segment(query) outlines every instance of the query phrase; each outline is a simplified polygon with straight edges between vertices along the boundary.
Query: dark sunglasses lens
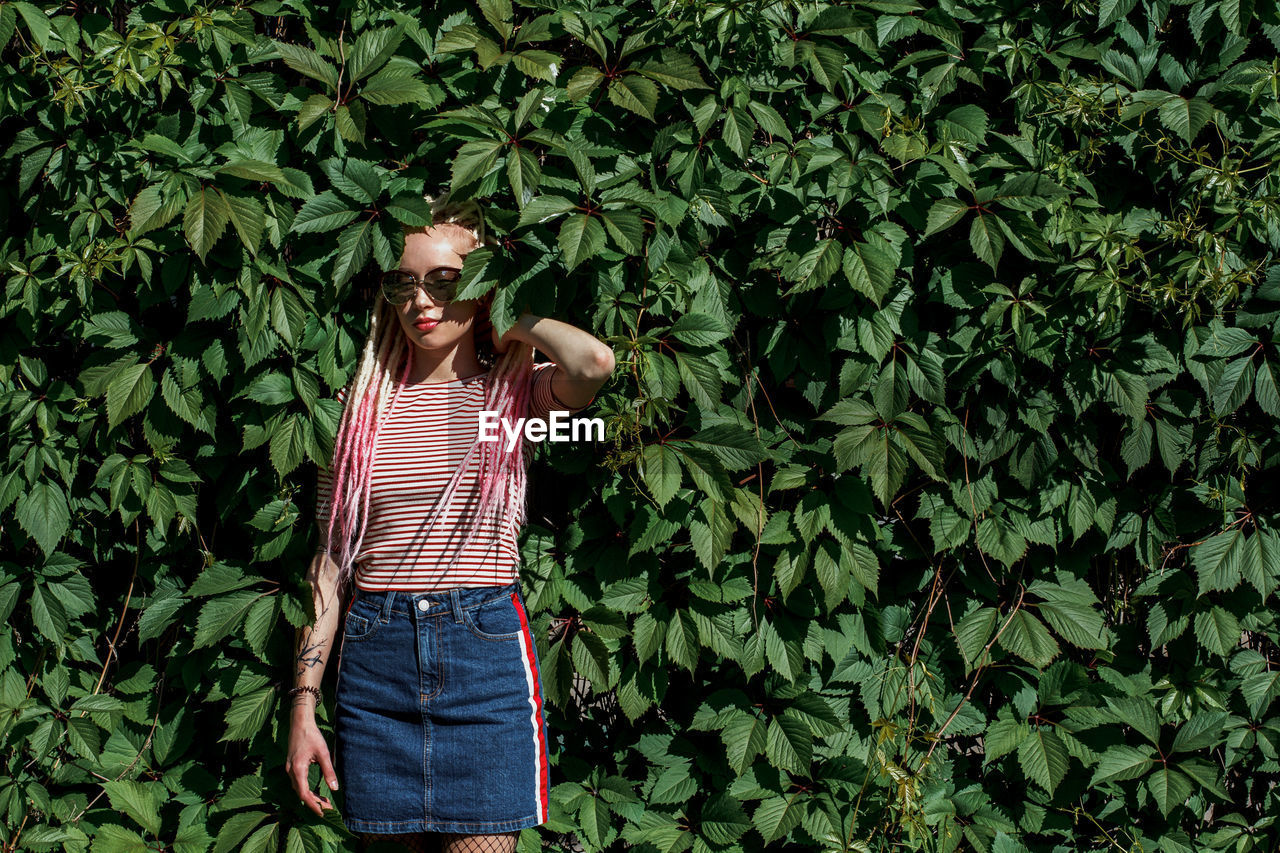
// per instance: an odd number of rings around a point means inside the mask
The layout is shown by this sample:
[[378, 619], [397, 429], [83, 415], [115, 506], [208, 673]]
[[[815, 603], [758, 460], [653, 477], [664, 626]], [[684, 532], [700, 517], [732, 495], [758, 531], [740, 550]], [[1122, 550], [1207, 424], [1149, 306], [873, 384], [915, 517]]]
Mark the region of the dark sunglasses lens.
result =
[[424, 287], [434, 300], [441, 301], [451, 301], [457, 293], [458, 283], [461, 277], [459, 271], [447, 269], [430, 272], [424, 283]]
[[415, 282], [413, 276], [400, 271], [392, 271], [383, 274], [381, 281], [382, 290], [386, 298], [393, 303], [400, 304], [412, 299], [415, 292]]
[[428, 274], [427, 280], [435, 283], [452, 282], [457, 282], [461, 279], [460, 271], [451, 269], [439, 269]]

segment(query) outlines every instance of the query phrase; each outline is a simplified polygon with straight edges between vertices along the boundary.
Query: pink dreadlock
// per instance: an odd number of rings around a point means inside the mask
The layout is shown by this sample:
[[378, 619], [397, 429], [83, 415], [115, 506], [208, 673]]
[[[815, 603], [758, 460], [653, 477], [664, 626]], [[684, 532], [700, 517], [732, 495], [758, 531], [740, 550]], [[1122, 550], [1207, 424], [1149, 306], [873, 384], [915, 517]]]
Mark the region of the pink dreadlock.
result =
[[[378, 297], [360, 364], [349, 386], [336, 440], [332, 466], [322, 476], [317, 512], [326, 549], [339, 568], [338, 584], [340, 589], [353, 581], [355, 556], [359, 553], [367, 526], [371, 479], [378, 434], [409, 375], [414, 351], [396, 320], [394, 307]], [[467, 528], [454, 558], [466, 548], [480, 524], [494, 514], [518, 531], [526, 516], [527, 459], [522, 440], [509, 452], [503, 442], [474, 441], [426, 519], [432, 525], [448, 512], [467, 468], [478, 465], [479, 507], [473, 524]], [[501, 419], [513, 422], [528, 415], [534, 350], [527, 343], [514, 341], [489, 369], [483, 409], [498, 412]], [[429, 199], [433, 208], [433, 223], [453, 222], [472, 229], [479, 245], [490, 242], [485, 233], [483, 216], [476, 202], [451, 202], [447, 196]]]

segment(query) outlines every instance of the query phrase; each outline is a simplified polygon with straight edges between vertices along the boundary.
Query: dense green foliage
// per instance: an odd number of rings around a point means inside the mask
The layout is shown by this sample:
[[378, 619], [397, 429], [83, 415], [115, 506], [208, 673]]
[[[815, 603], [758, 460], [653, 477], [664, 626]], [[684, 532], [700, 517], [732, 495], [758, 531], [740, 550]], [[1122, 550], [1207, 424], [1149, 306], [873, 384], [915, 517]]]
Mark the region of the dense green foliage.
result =
[[523, 575], [539, 638], [553, 749], [551, 824], [522, 834], [524, 851], [573, 832], [588, 850], [1270, 851], [1279, 847], [1280, 533], [1276, 513], [1280, 351], [1280, 17], [1272, 0], [729, 2], [604, 0], [314, 6], [304, 0], [198, 6], [167, 0], [128, 7], [0, 2], [0, 120], [6, 209], [0, 575], [0, 810], [4, 851], [325, 851], [352, 844], [333, 811], [323, 821], [302, 810], [282, 770], [295, 627], [309, 621], [314, 469], [330, 455], [342, 387], [368, 324], [357, 282], [398, 260], [402, 224], [423, 224], [423, 190], [485, 198], [502, 245], [468, 257], [465, 297], [496, 289], [495, 320], [505, 328], [519, 306], [580, 325], [614, 345], [620, 369], [589, 412], [608, 421], [606, 446], [539, 448]]

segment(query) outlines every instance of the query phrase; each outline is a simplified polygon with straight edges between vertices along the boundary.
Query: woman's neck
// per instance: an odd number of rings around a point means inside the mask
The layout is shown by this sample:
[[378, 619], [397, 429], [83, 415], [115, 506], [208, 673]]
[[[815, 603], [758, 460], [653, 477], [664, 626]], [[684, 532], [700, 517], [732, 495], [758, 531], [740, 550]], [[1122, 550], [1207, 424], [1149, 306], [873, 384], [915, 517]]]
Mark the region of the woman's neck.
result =
[[411, 364], [405, 384], [414, 385], [425, 383], [439, 383], [468, 378], [484, 372], [484, 368], [476, 358], [474, 349], [459, 346], [444, 355], [425, 350], [412, 345], [410, 349]]

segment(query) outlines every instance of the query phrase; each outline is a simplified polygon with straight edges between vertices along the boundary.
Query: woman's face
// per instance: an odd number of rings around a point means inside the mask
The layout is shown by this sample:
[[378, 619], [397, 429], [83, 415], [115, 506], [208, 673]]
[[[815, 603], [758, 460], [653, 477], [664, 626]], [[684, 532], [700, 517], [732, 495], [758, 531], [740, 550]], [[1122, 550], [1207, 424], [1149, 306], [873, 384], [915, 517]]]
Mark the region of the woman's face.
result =
[[[398, 308], [397, 315], [408, 340], [420, 348], [430, 350], [451, 350], [469, 334], [478, 308], [476, 300], [456, 301], [441, 304], [434, 301], [420, 286], [412, 299]], [[476, 247], [474, 236], [466, 229], [453, 223], [443, 223], [424, 230], [415, 230], [406, 234], [403, 255], [398, 269], [413, 273], [420, 280], [429, 272], [440, 267], [461, 269], [465, 255]], [[427, 321], [435, 321], [434, 325], [417, 325]]]

